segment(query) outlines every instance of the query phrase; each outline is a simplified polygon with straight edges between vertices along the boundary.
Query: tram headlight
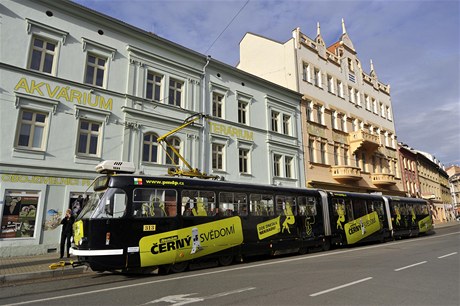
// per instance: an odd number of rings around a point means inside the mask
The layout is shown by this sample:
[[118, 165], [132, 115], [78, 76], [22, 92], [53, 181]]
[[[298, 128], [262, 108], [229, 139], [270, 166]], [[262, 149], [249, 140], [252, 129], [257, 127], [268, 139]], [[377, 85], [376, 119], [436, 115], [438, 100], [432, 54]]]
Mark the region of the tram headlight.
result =
[[87, 242], [87, 238], [86, 237], [82, 237], [79, 241], [78, 245], [80, 245], [80, 246]]

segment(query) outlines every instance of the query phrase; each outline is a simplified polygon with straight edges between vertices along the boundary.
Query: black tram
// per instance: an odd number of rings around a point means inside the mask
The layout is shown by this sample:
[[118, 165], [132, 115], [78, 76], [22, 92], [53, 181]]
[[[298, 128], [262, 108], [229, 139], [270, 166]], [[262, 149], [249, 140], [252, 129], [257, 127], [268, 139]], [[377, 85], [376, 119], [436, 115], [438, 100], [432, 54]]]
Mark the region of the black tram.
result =
[[93, 271], [118, 270], [127, 272], [160, 268], [175, 272], [184, 271], [191, 262], [213, 258], [223, 265], [228, 265], [236, 259], [256, 255], [276, 255], [290, 253], [304, 253], [313, 248], [329, 249], [331, 245], [350, 245], [370, 241], [380, 241], [392, 237], [392, 222], [390, 216], [390, 203], [409, 201], [403, 198], [387, 198], [376, 195], [330, 192], [311, 189], [225, 182], [221, 181], [165, 176], [147, 176], [135, 174], [133, 163], [106, 161], [97, 166], [98, 171], [106, 174], [95, 179], [86, 204], [74, 224], [74, 245], [70, 252], [78, 257], [79, 263], [88, 265]]

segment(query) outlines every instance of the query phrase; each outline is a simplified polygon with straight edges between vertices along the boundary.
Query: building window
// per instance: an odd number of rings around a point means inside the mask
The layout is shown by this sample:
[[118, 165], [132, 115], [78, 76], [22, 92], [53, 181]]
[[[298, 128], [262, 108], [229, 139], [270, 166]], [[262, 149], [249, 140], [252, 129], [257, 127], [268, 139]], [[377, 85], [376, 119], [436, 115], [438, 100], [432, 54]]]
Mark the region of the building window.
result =
[[96, 86], [103, 87], [104, 83], [105, 74], [106, 66], [107, 59], [93, 54], [88, 53], [87, 60], [85, 79], [85, 83]]
[[315, 143], [313, 139], [309, 139], [309, 146], [308, 146], [310, 162], [313, 163], [315, 162], [315, 146], [314, 148]]
[[344, 148], [344, 165], [347, 166], [349, 165], [349, 152], [348, 148]]
[[[174, 150], [178, 152], [179, 153], [180, 153], [181, 147], [181, 143], [180, 139], [176, 137], [173, 137], [166, 140], [166, 141], [168, 145], [166, 149], [166, 164], [169, 165], [179, 165], [180, 160], [178, 155], [175, 152], [174, 154]], [[175, 148], [173, 150], [171, 147]]]
[[293, 165], [293, 158], [291, 157], [285, 156], [285, 177], [288, 178], [293, 178], [293, 171], [292, 173]]
[[369, 95], [366, 94], [364, 95], [365, 99], [365, 104], [366, 110], [371, 110], [371, 104]]
[[310, 100], [310, 102], [308, 102], [306, 106], [307, 116], [307, 121], [313, 121], [313, 104]]
[[249, 150], [247, 149], [241, 149], [240, 147], [239, 152], [239, 172], [241, 173], [248, 174], [249, 172]]
[[332, 111], [331, 121], [332, 129], [338, 129], [338, 125], [337, 122], [338, 118], [338, 114], [336, 110]]
[[282, 156], [277, 154], [274, 154], [273, 164], [274, 174], [275, 177], [279, 177], [281, 174], [281, 160]]
[[391, 121], [392, 121], [392, 119], [391, 108], [389, 107], [388, 106], [386, 110], [387, 112], [387, 119]]
[[304, 63], [303, 66], [303, 76], [302, 74], [303, 81], [306, 81], [311, 83], [311, 79], [310, 66], [308, 63]]
[[355, 98], [354, 89], [352, 87], [348, 87], [349, 91], [349, 100], [351, 103], [355, 103]]
[[275, 111], [272, 111], [271, 114], [271, 130], [275, 132], [278, 132], [279, 118], [279, 113]]
[[317, 113], [317, 123], [319, 124], [323, 124], [323, 114], [324, 108], [322, 106], [318, 105], [317, 105], [316, 109]]
[[315, 78], [314, 81], [315, 86], [322, 88], [322, 84], [321, 71], [319, 69], [315, 68], [314, 70], [314, 74]]
[[339, 155], [338, 150], [339, 152], [339, 148], [336, 144], [334, 147], [334, 153], [333, 151], [334, 157], [334, 165], [337, 165], [335, 166], [339, 165]]
[[146, 97], [147, 99], [151, 99], [156, 101], [160, 101], [161, 99], [161, 88], [162, 76], [160, 75], [149, 72], [147, 75], [147, 88]]
[[78, 147], [77, 152], [84, 155], [99, 156], [99, 142], [101, 138], [101, 123], [84, 120], [80, 120], [79, 125]]
[[342, 115], [340, 121], [341, 126], [340, 129], [342, 131], [347, 132], [347, 128], [346, 125], [347, 119], [346, 115]]
[[20, 118], [19, 127], [17, 138], [17, 147], [22, 147], [32, 149], [44, 150], [45, 136], [45, 130], [46, 132], [48, 113], [37, 112], [30, 110], [26, 110], [22, 109], [20, 114]]
[[351, 58], [347, 58], [348, 62], [348, 68], [350, 72], [354, 72], [353, 60]]
[[183, 87], [184, 83], [180, 81], [174, 79], [170, 79], [169, 84], [169, 95], [168, 104], [176, 106], [181, 107], [182, 97]]
[[52, 42], [36, 37], [33, 38], [32, 48], [29, 66], [30, 69], [35, 70], [42, 72], [52, 74], [53, 70], [56, 48], [56, 43]]
[[382, 103], [380, 103], [380, 109], [381, 117], [385, 118], [386, 114], [385, 105]]
[[356, 104], [360, 107], [362, 107], [361, 102], [361, 97], [359, 91], [355, 89], [354, 94], [355, 92], [355, 98]]
[[223, 164], [224, 158], [224, 146], [223, 144], [219, 144], [213, 143], [212, 146], [212, 169], [215, 170], [224, 170], [224, 162]]
[[283, 134], [288, 135], [290, 135], [291, 125], [291, 117], [288, 115], [283, 115]]
[[238, 123], [245, 124], [249, 123], [248, 122], [247, 117], [248, 113], [247, 109], [248, 107], [248, 103], [242, 101], [238, 101]]
[[373, 111], [375, 114], [378, 114], [378, 110], [377, 101], [373, 98], [372, 97]]
[[212, 105], [212, 115], [215, 117], [222, 118], [223, 116], [223, 111], [222, 113], [223, 107], [223, 100], [224, 96], [220, 94], [213, 92]]
[[337, 81], [337, 92], [339, 97], [343, 98], [343, 85], [342, 81], [338, 80]]
[[327, 160], [326, 162], [326, 143], [324, 142], [320, 142], [320, 150], [321, 162], [322, 164], [326, 164]]
[[327, 76], [327, 81], [328, 87], [328, 91], [333, 94], [335, 93], [334, 86], [334, 80], [332, 76], [328, 75]]
[[363, 172], [367, 172], [366, 158], [366, 154], [363, 152], [362, 151], [361, 161], [362, 165], [361, 168]]
[[142, 160], [146, 162], [150, 162], [157, 163], [158, 161], [158, 148], [157, 135], [156, 135], [152, 133], [149, 133], [144, 135], [143, 142], [143, 153]]

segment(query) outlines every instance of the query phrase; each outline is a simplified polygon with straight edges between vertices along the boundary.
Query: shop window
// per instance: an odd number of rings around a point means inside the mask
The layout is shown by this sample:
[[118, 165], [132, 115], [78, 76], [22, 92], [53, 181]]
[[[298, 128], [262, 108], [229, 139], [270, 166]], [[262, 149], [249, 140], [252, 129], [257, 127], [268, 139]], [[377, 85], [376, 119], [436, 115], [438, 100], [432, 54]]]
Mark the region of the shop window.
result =
[[1, 224], [0, 239], [23, 238], [27, 238], [34, 237], [36, 228], [36, 222], [40, 192], [30, 191], [5, 190], [5, 195], [2, 215]]

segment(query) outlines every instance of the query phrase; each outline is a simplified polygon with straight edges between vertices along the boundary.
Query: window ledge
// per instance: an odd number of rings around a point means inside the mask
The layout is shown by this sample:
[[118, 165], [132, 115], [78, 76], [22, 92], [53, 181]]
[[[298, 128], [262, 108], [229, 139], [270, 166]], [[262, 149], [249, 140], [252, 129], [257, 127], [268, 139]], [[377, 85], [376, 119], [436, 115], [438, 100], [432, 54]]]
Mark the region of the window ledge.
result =
[[25, 158], [39, 160], [44, 160], [46, 155], [46, 151], [42, 150], [37, 150], [19, 147], [15, 147], [14, 149], [13, 147], [13, 152], [12, 156], [14, 157], [21, 158]]

